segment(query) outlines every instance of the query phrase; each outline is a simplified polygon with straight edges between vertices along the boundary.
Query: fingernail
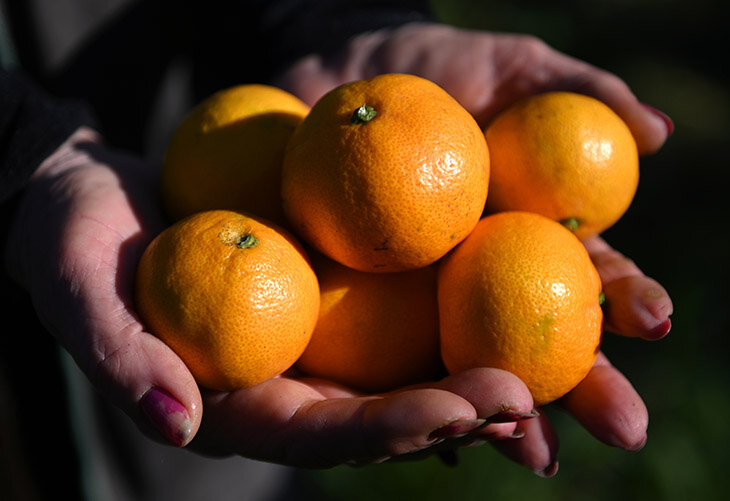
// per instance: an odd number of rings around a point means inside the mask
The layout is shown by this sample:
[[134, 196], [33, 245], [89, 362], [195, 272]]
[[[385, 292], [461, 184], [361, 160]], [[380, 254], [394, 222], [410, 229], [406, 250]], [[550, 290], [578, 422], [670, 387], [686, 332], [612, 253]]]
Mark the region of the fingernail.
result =
[[496, 441], [500, 441], [525, 438], [526, 434], [524, 431], [515, 429], [515, 430], [508, 434], [493, 434], [487, 437], [489, 440]]
[[485, 424], [487, 420], [481, 419], [471, 419], [469, 420], [456, 420], [443, 426], [438, 428], [430, 433], [428, 437], [429, 440], [433, 440], [441, 438], [451, 438], [465, 435], [466, 434]]
[[166, 439], [173, 444], [179, 446], [184, 446], [188, 441], [191, 434], [191, 422], [186, 407], [164, 390], [157, 388], [152, 388], [146, 392], [140, 400], [140, 408], [154, 428]]
[[499, 412], [489, 417], [486, 421], [489, 423], [503, 423], [516, 422], [537, 417], [541, 414], [535, 408], [528, 412], [521, 412], [508, 409]]
[[652, 106], [645, 103], [641, 103], [645, 108], [663, 120], [667, 129], [668, 136], [673, 134], [674, 128], [674, 124], [672, 120], [668, 115], [656, 108]]
[[666, 336], [670, 331], [672, 326], [671, 319], [667, 319], [658, 325], [650, 330], [650, 340], [657, 340], [662, 338]]
[[520, 439], [525, 437], [526, 435], [525, 431], [515, 429], [511, 434], [503, 436], [503, 439]]
[[559, 468], [559, 464], [557, 460], [554, 460], [549, 466], [542, 470], [536, 470], [535, 473], [539, 476], [545, 478], [550, 478], [556, 475]]

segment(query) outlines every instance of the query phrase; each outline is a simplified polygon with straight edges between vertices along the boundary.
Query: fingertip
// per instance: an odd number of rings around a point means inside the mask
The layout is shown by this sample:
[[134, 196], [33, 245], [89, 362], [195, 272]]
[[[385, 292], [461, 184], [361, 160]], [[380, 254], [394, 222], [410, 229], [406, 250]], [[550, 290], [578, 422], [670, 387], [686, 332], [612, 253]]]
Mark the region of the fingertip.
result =
[[630, 452], [637, 452], [642, 449], [643, 449], [646, 444], [647, 440], [648, 437], [646, 433], [645, 434], [633, 443], [626, 446], [625, 449], [626, 450]]
[[543, 415], [535, 418], [519, 422], [514, 434], [520, 433], [521, 438], [510, 440], [504, 440], [493, 442], [493, 446], [508, 458], [524, 466], [538, 475], [545, 477], [554, 476], [557, 472], [558, 466], [557, 455], [559, 447], [559, 442], [557, 434], [547, 418]]
[[485, 418], [491, 422], [506, 421], [516, 421], [526, 416], [535, 417], [534, 401], [529, 390], [523, 381], [509, 371], [493, 368], [480, 367], [470, 369], [451, 375], [438, 383], [438, 387], [457, 394], [474, 406], [479, 417]]
[[654, 107], [641, 102], [636, 101], [635, 109], [626, 113], [626, 121], [634, 136], [637, 144], [638, 153], [643, 156], [655, 153], [659, 150], [674, 131], [674, 123], [668, 115]]
[[605, 323], [607, 330], [629, 337], [638, 337], [649, 340], [657, 340], [667, 335], [672, 326], [670, 316], [673, 312], [673, 305], [671, 299], [665, 289], [654, 280], [642, 275], [625, 277], [612, 281], [604, 286], [606, 301], [604, 305]]
[[674, 122], [667, 114], [660, 110], [655, 107], [645, 103], [640, 103], [645, 109], [654, 116], [658, 118], [663, 124], [666, 130], [666, 136], [668, 137], [672, 135], [674, 131]]
[[193, 423], [187, 408], [168, 392], [162, 388], [152, 387], [140, 399], [139, 404], [140, 410], [154, 430], [166, 441], [179, 447], [187, 445], [193, 437]]
[[534, 470], [535, 474], [543, 478], [550, 478], [554, 477], [557, 473], [559, 468], [559, 463], [556, 459], [545, 468], [536, 470]]
[[131, 417], [140, 429], [152, 439], [177, 446], [185, 446], [192, 440], [199, 428], [202, 412], [202, 398], [195, 379], [181, 359], [166, 345], [156, 337], [146, 332], [135, 331], [127, 336], [117, 335], [118, 341], [124, 341], [119, 347], [116, 343], [104, 345], [108, 352], [87, 374], [98, 389]]
[[639, 450], [646, 441], [648, 425], [648, 412], [644, 403], [629, 381], [614, 367], [605, 361], [600, 365], [595, 365], [581, 383], [573, 390], [560, 400], [561, 402], [573, 415], [594, 437], [608, 445], [630, 451]]
[[671, 319], [667, 317], [667, 319], [657, 325], [649, 331], [647, 336], [644, 337], [644, 339], [651, 340], [659, 340], [663, 338], [670, 332], [672, 325]]

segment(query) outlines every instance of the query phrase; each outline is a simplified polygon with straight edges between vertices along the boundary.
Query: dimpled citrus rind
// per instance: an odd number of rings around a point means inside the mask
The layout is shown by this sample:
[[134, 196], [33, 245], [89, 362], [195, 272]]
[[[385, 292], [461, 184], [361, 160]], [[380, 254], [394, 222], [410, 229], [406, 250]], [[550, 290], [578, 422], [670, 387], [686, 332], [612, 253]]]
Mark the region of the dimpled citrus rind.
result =
[[[411, 75], [388, 74], [343, 85], [330, 92], [317, 102], [289, 141], [283, 164], [282, 195], [285, 213], [297, 233], [324, 254], [348, 267], [368, 272], [402, 271], [426, 266], [436, 261], [468, 235], [480, 217], [486, 200], [489, 174], [489, 158], [486, 139], [472, 116], [442, 89], [430, 81]], [[370, 106], [378, 113], [367, 123], [353, 122], [353, 113], [364, 105]]]
[[639, 158], [636, 143], [627, 125], [611, 108], [595, 98], [571, 92], [549, 92], [520, 100], [499, 115], [487, 128], [485, 133], [490, 150], [491, 164], [489, 195], [486, 206], [488, 213], [512, 210], [537, 212], [557, 221], [571, 221], [577, 224], [576, 235], [582, 239], [598, 234], [615, 224], [625, 214], [633, 200], [639, 183]]
[[215, 390], [230, 390], [252, 386], [277, 375], [289, 368], [303, 352], [314, 328], [319, 308], [319, 291], [316, 277], [299, 245], [283, 230], [256, 218], [229, 211], [206, 211], [186, 218], [168, 228], [155, 238], [144, 252], [138, 267], [135, 292], [137, 308], [147, 329], [161, 339], [177, 353], [201, 385]]
[[230, 209], [247, 211], [281, 224], [286, 222], [280, 202], [281, 164], [286, 144], [295, 128], [309, 111], [309, 107], [292, 94], [272, 86], [257, 84], [243, 84], [221, 90], [209, 96], [190, 110], [177, 127], [166, 149], [161, 178], [161, 191], [163, 206], [167, 214], [174, 220], [205, 210]]
[[385, 273], [361, 272], [342, 265], [328, 258], [314, 259], [314, 267], [320, 282], [321, 295], [319, 320], [309, 344], [297, 363], [297, 368], [309, 375], [326, 379], [369, 393], [388, 391], [404, 386], [433, 379], [440, 366], [435, 270], [433, 266], [403, 272]]
[[567, 393], [585, 377], [596, 359], [601, 341], [602, 315], [600, 304], [601, 283], [598, 274], [581, 242], [568, 230], [558, 223], [537, 214], [522, 212], [505, 212], [485, 217], [466, 240], [441, 262], [438, 277], [438, 294], [442, 358], [449, 372], [455, 373], [474, 367], [497, 367], [512, 372], [526, 383], [537, 405], [544, 405]]

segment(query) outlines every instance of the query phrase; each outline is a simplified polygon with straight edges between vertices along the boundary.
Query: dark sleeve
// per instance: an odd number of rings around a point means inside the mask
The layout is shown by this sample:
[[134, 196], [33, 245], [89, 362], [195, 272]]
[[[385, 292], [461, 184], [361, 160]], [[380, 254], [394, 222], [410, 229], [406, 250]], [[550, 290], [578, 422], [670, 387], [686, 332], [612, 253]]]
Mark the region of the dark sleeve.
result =
[[344, 46], [349, 38], [365, 32], [383, 28], [399, 26], [411, 22], [433, 20], [429, 1], [423, 0], [386, 1], [382, 0], [286, 0], [280, 1], [258, 0], [253, 3], [258, 5], [258, 21], [260, 29], [260, 40], [270, 48], [269, 57], [273, 60], [285, 65], [305, 55], [313, 53], [331, 53]]
[[299, 58], [311, 54], [329, 55], [344, 47], [349, 39], [364, 32], [416, 22], [434, 20], [428, 0], [241, 0], [234, 2], [227, 0], [205, 0], [209, 8], [190, 11], [193, 17], [182, 31], [188, 34], [192, 42], [188, 47], [197, 68], [196, 97], [201, 98], [225, 86], [248, 81], [265, 83]]
[[20, 74], [0, 70], [0, 203], [6, 201], [16, 193], [20, 191], [37, 167], [52, 153], [79, 127], [83, 125], [93, 126], [94, 122], [90, 113], [79, 102], [53, 99]]

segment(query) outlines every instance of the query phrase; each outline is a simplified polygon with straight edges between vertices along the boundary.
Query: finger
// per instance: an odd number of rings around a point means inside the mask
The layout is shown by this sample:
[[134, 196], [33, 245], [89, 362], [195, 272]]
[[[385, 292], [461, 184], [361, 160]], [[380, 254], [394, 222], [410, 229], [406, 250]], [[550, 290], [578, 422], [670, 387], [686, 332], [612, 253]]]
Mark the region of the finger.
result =
[[[68, 351], [101, 395], [125, 411], [141, 429], [157, 440], [184, 446], [196, 432], [200, 422], [201, 398], [193, 377], [177, 356], [158, 339], [145, 332], [134, 313], [132, 285], [136, 263], [146, 241], [136, 211], [130, 205], [132, 188], [129, 195], [120, 189], [121, 166], [130, 161], [104, 149], [85, 135], [73, 136], [68, 153], [63, 154], [64, 168], [56, 172], [49, 168], [50, 177], [38, 181], [28, 190], [22, 228], [30, 229], [24, 237], [28, 250], [23, 259], [28, 265], [24, 283], [31, 293], [39, 317], [46, 327]], [[140, 189], [141, 197], [152, 203], [147, 191]], [[120, 167], [120, 172], [113, 171], [106, 164]]]
[[505, 440], [493, 442], [493, 446], [508, 458], [524, 466], [543, 477], [552, 477], [557, 473], [558, 467], [557, 455], [559, 446], [559, 442], [556, 432], [544, 414], [533, 419], [520, 422], [516, 431], [524, 433], [523, 437], [510, 440]]
[[664, 113], [657, 109], [638, 100], [626, 83], [615, 75], [589, 66], [579, 78], [571, 77], [563, 81], [564, 89], [583, 93], [594, 97], [602, 101], [615, 111], [625, 121], [636, 141], [638, 150], [641, 155], [651, 154], [659, 150], [669, 136], [673, 133], [674, 127], [672, 120]]
[[592, 96], [607, 104], [625, 121], [635, 139], [640, 155], [656, 152], [673, 131], [673, 124], [666, 114], [639, 101], [625, 82], [616, 75], [555, 50], [539, 39], [529, 36], [497, 35], [495, 49], [491, 56], [498, 70], [497, 75], [499, 81], [490, 106], [486, 108], [482, 120], [520, 98], [543, 92], [554, 91], [572, 91]]
[[434, 387], [446, 390], [460, 396], [470, 403], [475, 409], [478, 417], [486, 420], [485, 425], [471, 435], [486, 439], [498, 439], [512, 436], [515, 431], [517, 422], [535, 417], [537, 414], [531, 394], [524, 382], [510, 372], [493, 368], [473, 368], [448, 377], [434, 384]]
[[259, 459], [306, 467], [328, 467], [347, 462], [357, 464], [376, 462], [399, 456], [416, 457], [416, 453], [446, 441], [464, 438], [472, 431], [485, 426], [490, 417], [499, 422], [523, 419], [533, 410], [532, 398], [523, 383], [513, 375], [497, 369], [476, 369], [446, 378], [438, 383], [408, 388], [382, 395], [362, 396], [332, 384], [276, 378], [251, 388], [205, 400], [206, 412], [201, 431], [193, 444], [203, 450], [224, 452], [225, 448], [235, 444], [235, 452]]
[[132, 284], [136, 259], [141, 251], [142, 239], [128, 238], [123, 249], [110, 240], [107, 245], [88, 245], [90, 241], [104, 239], [108, 236], [92, 223], [82, 219], [69, 224], [66, 231], [71, 234], [61, 252], [61, 259], [74, 264], [64, 272], [70, 277], [83, 277], [75, 283], [76, 295], [59, 300], [55, 308], [64, 310], [63, 314], [49, 313], [51, 327], [92, 383], [103, 395], [125, 411], [149, 437], [179, 446], [186, 445], [198, 430], [202, 409], [201, 397], [195, 380], [181, 359], [159, 339], [145, 331], [133, 310]]
[[650, 340], [660, 339], [666, 335], [671, 328], [670, 316], [673, 311], [672, 301], [664, 288], [656, 281], [644, 275], [632, 261], [613, 249], [601, 237], [593, 237], [584, 243], [601, 277], [606, 298], [604, 305], [604, 325], [607, 330], [630, 337], [639, 337]]
[[198, 430], [202, 415], [202, 402], [196, 382], [182, 361], [165, 345], [155, 337], [147, 333], [130, 330], [128, 334], [123, 331], [113, 331], [114, 326], [110, 325], [104, 332], [95, 333], [98, 358], [94, 360], [93, 365], [79, 364], [93, 385], [107, 398], [127, 413], [144, 433], [154, 440], [178, 446], [186, 446]]
[[329, 467], [344, 463], [366, 463], [383, 461], [393, 456], [411, 453], [429, 446], [436, 438], [430, 436], [434, 431], [458, 422], [479, 426], [475, 410], [465, 399], [446, 391], [430, 388], [413, 389], [383, 396], [354, 396], [350, 398], [326, 398], [312, 387], [302, 382], [285, 378], [275, 378], [250, 388], [237, 391], [224, 396], [205, 400], [206, 413], [199, 435], [194, 442], [195, 446], [208, 450], [225, 452], [226, 447], [247, 457], [304, 467]]
[[645, 404], [631, 384], [616, 368], [612, 366], [603, 354], [599, 354], [598, 359], [586, 378], [574, 389], [561, 399], [561, 403], [591, 434], [604, 443], [630, 451], [636, 451], [643, 447], [647, 438], [648, 414]]
[[662, 286], [652, 279], [644, 276], [630, 276], [616, 280], [605, 285], [604, 290], [606, 298], [604, 305], [605, 320], [604, 324], [605, 330], [631, 337], [639, 337], [649, 340], [659, 340], [668, 334], [671, 328], [671, 320], [669, 316], [672, 311], [672, 305], [668, 295]]
[[547, 59], [549, 67], [554, 74], [549, 84], [552, 90], [562, 90], [582, 93], [596, 98], [608, 105], [624, 120], [634, 136], [640, 154], [644, 155], [656, 152], [673, 132], [674, 128], [673, 122], [666, 114], [651, 106], [639, 101], [625, 81], [611, 73], [586, 63], [553, 51], [553, 58]]

